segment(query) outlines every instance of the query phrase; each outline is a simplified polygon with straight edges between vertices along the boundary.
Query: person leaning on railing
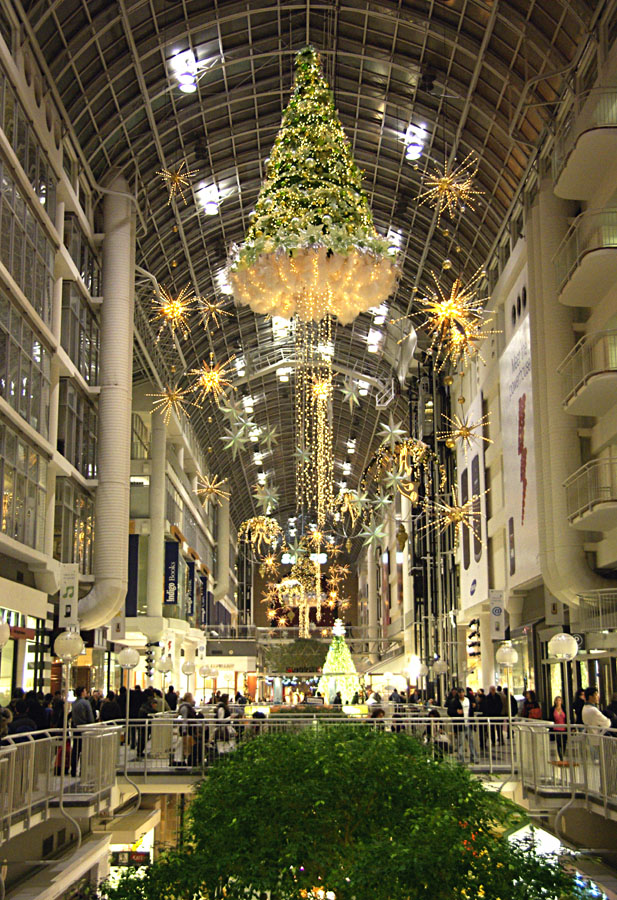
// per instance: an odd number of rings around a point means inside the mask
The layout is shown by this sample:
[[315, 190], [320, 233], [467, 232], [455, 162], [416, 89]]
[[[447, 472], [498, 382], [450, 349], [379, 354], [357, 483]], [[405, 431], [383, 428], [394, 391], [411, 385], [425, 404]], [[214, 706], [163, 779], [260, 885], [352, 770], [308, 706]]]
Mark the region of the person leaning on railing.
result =
[[588, 731], [593, 734], [600, 734], [602, 729], [610, 728], [612, 723], [610, 718], [604, 715], [600, 710], [598, 706], [599, 700], [599, 695], [597, 687], [591, 686], [585, 689], [585, 704], [582, 711], [582, 722], [586, 726]]

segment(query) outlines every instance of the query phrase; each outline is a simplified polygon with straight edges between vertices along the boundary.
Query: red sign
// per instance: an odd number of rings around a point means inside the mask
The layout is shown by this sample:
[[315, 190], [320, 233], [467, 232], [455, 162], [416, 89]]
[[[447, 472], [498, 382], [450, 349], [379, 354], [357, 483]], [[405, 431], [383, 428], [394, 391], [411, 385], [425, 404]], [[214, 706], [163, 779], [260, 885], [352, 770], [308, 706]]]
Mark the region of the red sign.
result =
[[14, 639], [21, 640], [33, 640], [35, 637], [35, 630], [31, 628], [28, 628], [20, 626], [10, 626], [10, 637]]

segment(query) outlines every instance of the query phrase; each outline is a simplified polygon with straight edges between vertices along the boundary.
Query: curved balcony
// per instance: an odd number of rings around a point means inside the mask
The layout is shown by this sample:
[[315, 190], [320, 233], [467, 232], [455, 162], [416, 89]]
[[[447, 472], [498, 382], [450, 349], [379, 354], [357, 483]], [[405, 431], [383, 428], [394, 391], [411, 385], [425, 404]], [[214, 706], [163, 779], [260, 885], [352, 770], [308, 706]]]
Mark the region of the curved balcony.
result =
[[553, 176], [555, 193], [561, 198], [585, 200], [590, 199], [605, 177], [607, 169], [614, 165], [617, 154], [617, 87], [607, 88], [595, 88], [577, 97], [570, 115], [564, 121], [556, 134], [553, 161]]
[[577, 470], [565, 483], [568, 520], [573, 527], [583, 530], [607, 532], [617, 527], [617, 459], [602, 458], [588, 462]]
[[563, 377], [566, 388], [566, 392], [563, 402], [564, 409], [573, 415], [602, 417], [617, 401], [617, 329], [587, 334], [581, 338], [557, 370]]
[[558, 284], [559, 298], [563, 305], [581, 307], [593, 307], [606, 295], [607, 291], [617, 283], [617, 208], [608, 208], [600, 210], [588, 210], [577, 216], [564, 237], [554, 257]]

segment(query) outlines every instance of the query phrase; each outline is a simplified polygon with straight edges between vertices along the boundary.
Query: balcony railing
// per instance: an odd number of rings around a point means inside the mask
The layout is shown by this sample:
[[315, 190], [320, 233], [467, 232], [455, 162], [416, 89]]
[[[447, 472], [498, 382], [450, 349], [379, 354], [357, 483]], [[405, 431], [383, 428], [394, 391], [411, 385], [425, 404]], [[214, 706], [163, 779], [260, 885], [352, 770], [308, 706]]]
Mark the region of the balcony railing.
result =
[[554, 257], [559, 291], [561, 291], [576, 269], [585, 255], [593, 251], [609, 248], [617, 248], [617, 209], [610, 208], [599, 210], [588, 210], [577, 216], [564, 237]]
[[572, 626], [575, 631], [601, 631], [611, 629], [617, 629], [617, 591], [599, 590], [580, 596], [578, 605], [570, 607]]
[[552, 166], [554, 182], [557, 182], [570, 154], [576, 145], [579, 138], [583, 133], [594, 129], [611, 128], [617, 128], [617, 87], [610, 88], [595, 88], [576, 97], [572, 110], [558, 130], [555, 139]]
[[571, 522], [592, 511], [600, 505], [608, 503], [617, 503], [617, 459], [603, 458], [590, 461], [581, 467], [565, 482], [567, 510], [568, 517]]
[[587, 334], [581, 338], [560, 366], [558, 371], [564, 378], [566, 393], [564, 400], [565, 406], [593, 377], [611, 372], [617, 373], [617, 330], [608, 330]]

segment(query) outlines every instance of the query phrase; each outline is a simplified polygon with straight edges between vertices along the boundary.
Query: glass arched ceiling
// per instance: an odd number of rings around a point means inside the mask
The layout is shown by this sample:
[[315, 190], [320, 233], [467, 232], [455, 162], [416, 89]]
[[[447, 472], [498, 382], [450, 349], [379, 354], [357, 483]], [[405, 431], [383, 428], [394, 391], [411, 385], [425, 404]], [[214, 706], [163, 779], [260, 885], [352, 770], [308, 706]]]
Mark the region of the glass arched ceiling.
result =
[[[137, 262], [165, 285], [179, 289], [189, 282], [202, 297], [220, 294], [219, 277], [229, 246], [243, 238], [291, 85], [294, 53], [309, 41], [321, 51], [341, 117], [364, 175], [378, 229], [400, 231], [404, 256], [403, 276], [390, 308], [402, 315], [412, 307], [414, 286], [421, 290], [449, 256], [455, 270], [470, 274], [485, 263], [545, 129], [556, 111], [564, 82], [557, 74], [577, 62], [606, 3], [557, 0], [346, 0], [290, 2], [263, 0], [23, 0], [15, 5], [34, 39], [66, 112], [66, 125], [82, 148], [84, 169], [93, 180], [102, 180], [111, 168], [120, 168], [137, 189], [146, 228], [139, 233]], [[163, 343], [156, 355], [161, 368], [193, 366], [213, 349], [219, 361], [234, 353], [244, 358], [247, 370], [237, 394], [252, 396], [257, 425], [279, 426], [280, 444], [256, 467], [251, 446], [234, 461], [222, 448], [223, 417], [216, 407], [195, 412], [191, 418], [205, 450], [212, 446], [213, 472], [229, 478], [235, 522], [255, 513], [251, 488], [262, 468], [281, 491], [280, 519], [295, 515], [292, 382], [281, 382], [275, 372], [290, 354], [289, 338], [274, 336], [272, 324], [243, 307], [209, 338], [196, 319], [180, 354]], [[349, 327], [336, 329], [335, 362], [340, 369], [371, 380], [369, 393], [352, 413], [339, 391], [334, 402], [335, 461], [351, 463], [351, 475], [335, 465], [335, 476], [354, 486], [378, 442], [377, 428], [391, 410], [397, 419], [406, 415], [405, 401], [397, 396], [388, 410], [376, 409], [374, 379], [387, 391], [392, 382], [397, 343], [390, 338], [391, 355], [367, 353], [367, 330], [380, 327], [366, 314]], [[437, 224], [431, 209], [417, 203], [425, 170], [455, 154], [460, 161], [472, 150], [479, 159], [477, 186], [484, 192], [472, 213]], [[193, 185], [216, 183], [224, 198], [216, 216], [205, 216], [193, 190], [187, 205], [170, 206], [156, 170], [183, 162], [197, 172]], [[172, 56], [190, 49], [203, 67], [195, 94], [181, 94], [169, 66]], [[403, 136], [410, 122], [427, 126], [424, 153], [416, 165], [405, 160]], [[356, 454], [347, 455], [348, 439], [356, 439]], [[147, 375], [137, 359], [136, 381]], [[147, 309], [149, 284], [141, 301]]]

